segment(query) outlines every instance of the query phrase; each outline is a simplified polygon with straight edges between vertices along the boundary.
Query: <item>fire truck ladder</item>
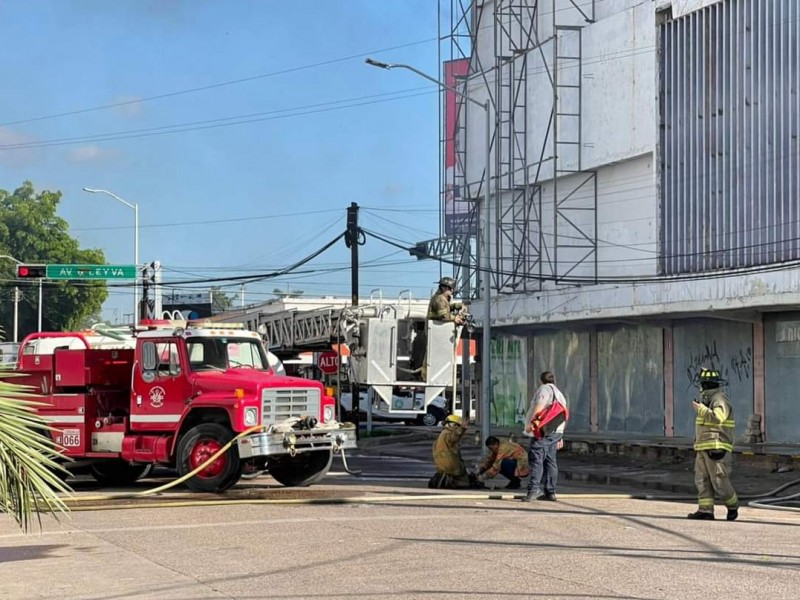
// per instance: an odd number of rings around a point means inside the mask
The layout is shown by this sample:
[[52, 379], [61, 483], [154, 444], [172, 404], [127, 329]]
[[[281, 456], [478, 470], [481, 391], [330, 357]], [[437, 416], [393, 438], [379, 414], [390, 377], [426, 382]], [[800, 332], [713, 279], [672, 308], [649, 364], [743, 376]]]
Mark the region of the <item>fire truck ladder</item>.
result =
[[302, 311], [294, 310], [271, 314], [262, 315], [260, 323], [266, 327], [266, 339], [270, 351], [294, 351], [300, 349], [308, 349], [315, 346], [326, 347], [334, 340], [341, 308], [329, 307], [308, 311]]

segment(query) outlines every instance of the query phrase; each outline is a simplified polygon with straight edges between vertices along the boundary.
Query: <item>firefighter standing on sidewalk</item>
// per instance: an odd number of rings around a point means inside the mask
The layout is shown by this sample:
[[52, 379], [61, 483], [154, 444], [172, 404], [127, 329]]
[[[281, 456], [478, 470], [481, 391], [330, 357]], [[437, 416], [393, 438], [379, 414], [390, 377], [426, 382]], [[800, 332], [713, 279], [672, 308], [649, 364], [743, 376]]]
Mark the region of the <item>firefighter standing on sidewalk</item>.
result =
[[696, 452], [695, 469], [695, 482], [698, 492], [698, 510], [688, 515], [688, 519], [713, 520], [715, 495], [727, 506], [727, 520], [732, 521], [738, 517], [738, 497], [730, 481], [735, 421], [731, 404], [720, 387], [725, 383], [717, 370], [702, 369], [699, 377], [701, 390], [700, 402], [694, 400], [693, 405], [696, 412], [696, 432], [694, 448]]

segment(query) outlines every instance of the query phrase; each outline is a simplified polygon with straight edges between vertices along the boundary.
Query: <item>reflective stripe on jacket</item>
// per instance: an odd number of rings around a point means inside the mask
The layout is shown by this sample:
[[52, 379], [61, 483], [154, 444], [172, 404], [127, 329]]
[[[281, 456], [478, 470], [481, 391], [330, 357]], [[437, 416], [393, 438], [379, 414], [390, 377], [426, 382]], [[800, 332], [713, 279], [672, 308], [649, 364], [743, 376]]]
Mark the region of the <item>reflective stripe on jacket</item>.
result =
[[463, 462], [460, 451], [460, 441], [467, 428], [460, 426], [454, 426], [446, 425], [433, 445], [433, 458], [437, 471], [453, 476], [458, 476], [464, 473], [464, 469]]
[[735, 422], [731, 405], [725, 394], [719, 388], [702, 392], [703, 400], [708, 399], [707, 403], [702, 403], [697, 411], [696, 422], [696, 432], [694, 450], [699, 451], [718, 450], [733, 451], [734, 433]]
[[486, 478], [494, 478], [500, 470], [502, 461], [506, 459], [515, 459], [517, 464], [515, 472], [515, 477], [524, 477], [529, 475], [530, 471], [527, 451], [520, 445], [513, 442], [506, 441], [500, 443], [497, 453], [488, 455], [483, 461], [481, 466], [485, 471]]

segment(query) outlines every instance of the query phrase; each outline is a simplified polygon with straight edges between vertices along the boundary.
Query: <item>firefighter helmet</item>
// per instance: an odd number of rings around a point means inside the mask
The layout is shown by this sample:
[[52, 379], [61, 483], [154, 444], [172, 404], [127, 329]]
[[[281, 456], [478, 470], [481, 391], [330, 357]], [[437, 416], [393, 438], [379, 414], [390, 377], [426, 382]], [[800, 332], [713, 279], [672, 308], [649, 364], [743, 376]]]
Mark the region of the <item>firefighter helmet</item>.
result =
[[726, 383], [717, 370], [704, 368], [700, 370], [699, 379], [702, 388], [711, 388], [718, 387]]
[[446, 425], [448, 423], [453, 423], [458, 425], [462, 425], [462, 420], [461, 416], [455, 414], [451, 414], [446, 417], [445, 421]]
[[451, 290], [454, 290], [456, 286], [456, 282], [454, 278], [450, 277], [442, 277], [437, 284], [441, 287], [447, 288]]

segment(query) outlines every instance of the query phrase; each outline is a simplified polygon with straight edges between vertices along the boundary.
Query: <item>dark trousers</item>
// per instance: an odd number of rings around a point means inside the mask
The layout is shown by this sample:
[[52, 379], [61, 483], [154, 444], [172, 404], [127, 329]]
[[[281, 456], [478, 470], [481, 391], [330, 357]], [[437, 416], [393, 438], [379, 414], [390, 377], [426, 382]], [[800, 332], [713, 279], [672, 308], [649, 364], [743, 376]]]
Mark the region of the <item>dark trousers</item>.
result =
[[541, 439], [532, 439], [529, 450], [529, 459], [531, 470], [531, 475], [528, 485], [528, 493], [537, 494], [543, 492], [547, 494], [555, 494], [558, 476], [557, 457], [557, 445], [563, 434], [553, 433]]
[[500, 467], [500, 474], [509, 479], [510, 480], [517, 479], [515, 474], [517, 467], [517, 461], [514, 459], [502, 459]]

